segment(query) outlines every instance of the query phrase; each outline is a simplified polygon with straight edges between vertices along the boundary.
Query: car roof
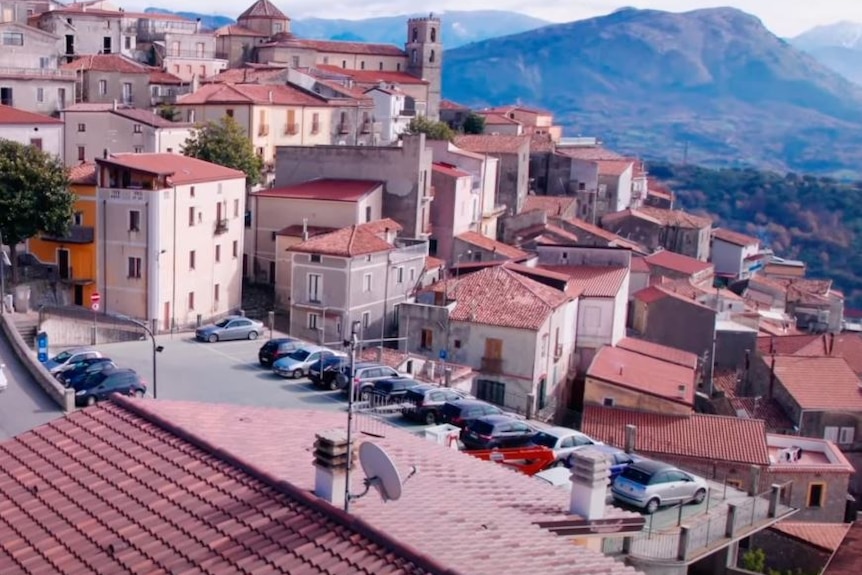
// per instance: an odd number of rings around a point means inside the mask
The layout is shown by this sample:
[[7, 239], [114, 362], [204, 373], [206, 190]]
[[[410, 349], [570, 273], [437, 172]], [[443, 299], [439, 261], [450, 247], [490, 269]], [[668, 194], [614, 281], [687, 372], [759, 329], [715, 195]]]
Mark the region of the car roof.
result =
[[279, 344], [286, 343], [297, 342], [302, 341], [297, 338], [283, 337], [285, 338], [276, 338], [272, 339], [265, 343], [267, 343]]
[[420, 383], [410, 377], [405, 376], [403, 377], [386, 377], [376, 381], [381, 382], [414, 382], [417, 386]]
[[[95, 348], [82, 346], [83, 347], [78, 347], [70, 348], [63, 351], [67, 352], [71, 354], [85, 352], [92, 352], [97, 351]], [[62, 353], [64, 352], [59, 352]]]
[[473, 398], [459, 398], [461, 399], [450, 400], [445, 403], [460, 406], [485, 405], [491, 405], [485, 401]]
[[494, 424], [512, 421], [520, 421], [509, 414], [494, 414], [480, 417], [477, 421], [482, 421], [488, 423]]
[[573, 435], [583, 436], [584, 434], [573, 429], [559, 426], [550, 427], [539, 429], [539, 431], [552, 436], [557, 437], [561, 437]]
[[629, 466], [649, 473], [654, 473], [665, 470], [676, 469], [673, 465], [653, 460], [648, 460], [646, 459], [635, 462]]
[[329, 349], [322, 346], [314, 344], [305, 344], [307, 345], [302, 345], [298, 347], [296, 351], [306, 350], [312, 352]]

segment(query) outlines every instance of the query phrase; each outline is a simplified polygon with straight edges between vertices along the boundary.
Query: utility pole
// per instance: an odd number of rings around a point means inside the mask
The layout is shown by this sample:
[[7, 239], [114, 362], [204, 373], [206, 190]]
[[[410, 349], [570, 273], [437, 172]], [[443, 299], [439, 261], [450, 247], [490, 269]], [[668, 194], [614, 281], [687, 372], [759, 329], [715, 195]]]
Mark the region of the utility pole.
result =
[[5, 293], [6, 292], [5, 285], [5, 268], [8, 257], [3, 249], [2, 231], [0, 231], [0, 315], [5, 315], [5, 300], [6, 302]]
[[354, 321], [351, 323], [350, 344], [350, 370], [347, 384], [348, 388], [348, 411], [347, 434], [347, 464], [345, 482], [345, 494], [344, 511], [349, 514], [350, 498], [350, 475], [352, 463], [352, 454], [353, 450], [352, 441], [352, 434], [354, 407], [354, 396], [357, 390], [354, 388], [355, 378], [356, 351], [359, 344], [359, 333], [361, 329], [361, 321]]

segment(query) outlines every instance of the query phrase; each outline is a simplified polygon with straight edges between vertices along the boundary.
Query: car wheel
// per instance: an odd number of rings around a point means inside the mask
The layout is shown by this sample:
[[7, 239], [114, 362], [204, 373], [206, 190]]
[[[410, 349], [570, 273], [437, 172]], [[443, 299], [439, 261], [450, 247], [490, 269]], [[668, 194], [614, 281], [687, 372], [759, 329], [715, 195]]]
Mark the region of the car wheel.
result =
[[564, 459], [558, 459], [553, 463], [551, 467], [566, 467], [566, 460]]
[[432, 411], [428, 411], [425, 415], [424, 419], [426, 424], [429, 425], [433, 425], [437, 424], [437, 416], [436, 412]]
[[369, 388], [365, 388], [360, 391], [360, 397], [362, 401], [369, 401], [371, 398], [371, 391]]
[[134, 391], [134, 396], [137, 398], [143, 398], [145, 394], [143, 390], [142, 390], [139, 389]]
[[303, 377], [303, 370], [301, 369], [295, 369], [292, 374], [293, 379], [298, 379]]
[[210, 334], [208, 338], [208, 342], [210, 343], [214, 343], [218, 342], [219, 338], [217, 334]]
[[705, 500], [706, 496], [706, 490], [704, 489], [700, 489], [694, 494], [693, 503], [696, 504], [700, 504]]
[[331, 379], [328, 385], [328, 389], [332, 391], [336, 391], [339, 387], [337, 382], [335, 379]]
[[653, 498], [648, 501], [644, 509], [645, 509], [646, 513], [650, 514], [654, 514], [658, 509], [660, 505], [659, 499]]
[[248, 338], [250, 340], [254, 340], [258, 337], [258, 333], [255, 331], [251, 331], [250, 333], [249, 331]]
[[92, 406], [96, 404], [96, 397], [94, 396], [89, 396], [87, 399], [86, 403], [88, 406]]

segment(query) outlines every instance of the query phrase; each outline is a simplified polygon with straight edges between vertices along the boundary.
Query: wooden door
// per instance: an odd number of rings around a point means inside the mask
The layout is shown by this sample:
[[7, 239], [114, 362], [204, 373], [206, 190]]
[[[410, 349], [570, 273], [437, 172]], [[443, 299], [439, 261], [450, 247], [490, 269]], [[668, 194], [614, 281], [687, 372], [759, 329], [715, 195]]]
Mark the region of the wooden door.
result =
[[66, 280], [70, 279], [70, 262], [69, 251], [61, 248], [57, 250], [57, 256], [58, 272], [60, 280]]

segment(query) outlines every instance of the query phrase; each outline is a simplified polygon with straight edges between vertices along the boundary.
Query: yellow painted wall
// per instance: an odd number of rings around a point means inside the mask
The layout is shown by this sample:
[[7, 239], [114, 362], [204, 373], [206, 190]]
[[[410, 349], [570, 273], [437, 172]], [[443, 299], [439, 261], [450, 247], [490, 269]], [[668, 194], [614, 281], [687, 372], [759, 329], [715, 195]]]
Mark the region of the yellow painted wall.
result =
[[609, 384], [603, 381], [587, 376], [585, 383], [584, 404], [603, 405], [605, 398], [610, 398], [614, 400], [614, 407], [630, 409], [653, 413], [676, 415], [690, 415], [693, 411], [693, 407], [684, 405], [678, 402], [650, 395], [620, 386]]

